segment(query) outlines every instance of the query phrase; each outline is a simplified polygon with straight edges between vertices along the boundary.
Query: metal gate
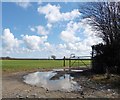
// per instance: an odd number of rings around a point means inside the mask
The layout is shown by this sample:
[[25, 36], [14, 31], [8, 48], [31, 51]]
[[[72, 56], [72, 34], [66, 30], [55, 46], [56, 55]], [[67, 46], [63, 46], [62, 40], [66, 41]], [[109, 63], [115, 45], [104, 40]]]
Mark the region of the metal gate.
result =
[[[66, 60], [69, 60], [69, 69], [71, 69], [71, 67], [80, 67], [81, 63], [82, 63], [84, 67], [85, 65], [87, 69], [88, 68], [90, 67], [83, 61], [87, 60], [90, 60], [91, 58], [91, 56], [75, 56], [75, 54], [71, 54], [69, 58]], [[65, 56], [64, 59], [64, 65], [62, 66], [65, 66]]]

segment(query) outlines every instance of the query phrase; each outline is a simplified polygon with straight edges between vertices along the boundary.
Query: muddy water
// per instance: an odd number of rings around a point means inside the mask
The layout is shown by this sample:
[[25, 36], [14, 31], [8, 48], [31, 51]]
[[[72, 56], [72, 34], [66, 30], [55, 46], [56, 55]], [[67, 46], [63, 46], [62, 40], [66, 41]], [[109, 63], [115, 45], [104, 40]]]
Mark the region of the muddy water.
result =
[[70, 74], [64, 74], [59, 76], [59, 78], [54, 78], [52, 77], [56, 77], [58, 73], [54, 71], [51, 71], [47, 72], [37, 72], [31, 73], [23, 77], [24, 79], [23, 81], [27, 84], [29, 84], [35, 86], [42, 87], [48, 90], [56, 91], [56, 90], [69, 92], [74, 91], [81, 91], [81, 86], [79, 85], [78, 84], [76, 81], [73, 81], [74, 77], [71, 77]]

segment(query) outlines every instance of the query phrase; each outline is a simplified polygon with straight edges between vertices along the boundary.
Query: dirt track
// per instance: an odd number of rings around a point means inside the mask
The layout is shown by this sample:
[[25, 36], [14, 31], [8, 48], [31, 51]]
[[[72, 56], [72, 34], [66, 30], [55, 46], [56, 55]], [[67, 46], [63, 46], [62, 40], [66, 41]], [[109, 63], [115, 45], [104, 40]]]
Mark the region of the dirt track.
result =
[[29, 72], [16, 72], [18, 73], [3, 74], [2, 79], [2, 98], [84, 98], [82, 97], [87, 98], [93, 98], [91, 97], [95, 98], [98, 97], [102, 98], [106, 97], [111, 98], [116, 98], [120, 97], [117, 89], [112, 89], [108, 86], [109, 87], [102, 86], [104, 85], [94, 83], [88, 78], [84, 76], [80, 76], [82, 77], [76, 79], [77, 82], [83, 86], [83, 93], [79, 92], [69, 92], [53, 91], [49, 91], [43, 88], [39, 87], [37, 87], [25, 84], [22, 77], [28, 73]]

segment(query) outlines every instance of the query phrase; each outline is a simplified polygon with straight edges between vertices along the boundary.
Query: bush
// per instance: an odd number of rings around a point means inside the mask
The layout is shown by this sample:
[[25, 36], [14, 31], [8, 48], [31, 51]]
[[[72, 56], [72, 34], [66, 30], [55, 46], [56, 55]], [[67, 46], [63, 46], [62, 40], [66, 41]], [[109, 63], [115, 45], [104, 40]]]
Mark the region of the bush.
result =
[[98, 73], [105, 73], [106, 68], [108, 67], [109, 71], [111, 72], [120, 73], [120, 43], [114, 42], [114, 43], [107, 45], [103, 45], [102, 43], [97, 45], [92, 46], [93, 53], [92, 62], [92, 68], [93, 72]]

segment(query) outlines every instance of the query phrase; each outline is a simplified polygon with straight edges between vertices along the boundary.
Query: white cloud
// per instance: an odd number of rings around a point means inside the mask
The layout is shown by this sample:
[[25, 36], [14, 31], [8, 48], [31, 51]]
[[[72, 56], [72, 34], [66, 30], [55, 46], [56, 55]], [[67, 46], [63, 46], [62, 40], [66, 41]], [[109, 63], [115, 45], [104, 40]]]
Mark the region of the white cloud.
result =
[[78, 17], [79, 17], [80, 13], [78, 9], [74, 9], [73, 11], [64, 13], [60, 12], [60, 7], [58, 4], [57, 6], [55, 5], [48, 4], [44, 6], [41, 6], [38, 8], [38, 12], [41, 14], [45, 14], [45, 17], [48, 21], [48, 23], [54, 23], [60, 21], [67, 21], [72, 20]]
[[81, 15], [80, 14], [80, 13], [78, 9], [74, 9], [74, 10], [70, 12], [60, 14], [62, 15], [64, 20], [73, 20]]
[[51, 44], [49, 42], [45, 42], [44, 44], [46, 48], [47, 49], [51, 47]]
[[41, 5], [42, 4], [42, 0], [38, 0], [38, 5]]
[[102, 39], [96, 36], [97, 34], [97, 32], [93, 31], [91, 26], [88, 24], [88, 20], [91, 20], [87, 18], [85, 19], [83, 19], [79, 22], [75, 22], [74, 18], [75, 19], [79, 17], [80, 17], [80, 13], [78, 9], [73, 9], [72, 11], [68, 12], [64, 12], [64, 13], [59, 10], [61, 9], [60, 5], [56, 5], [46, 4], [48, 5], [38, 7], [38, 11], [40, 14], [44, 14], [48, 22], [46, 26], [47, 26], [48, 29], [52, 29], [51, 28], [53, 24], [54, 23], [62, 21], [69, 21], [65, 29], [60, 33], [60, 37], [63, 41], [63, 43], [61, 44], [55, 45], [55, 46], [48, 44], [45, 45], [47, 51], [47, 47], [49, 52], [49, 50], [53, 51], [57, 55], [69, 55], [71, 53], [75, 53], [85, 55], [90, 55], [91, 47], [91, 46], [95, 44], [103, 42], [102, 41]]
[[79, 22], [78, 24], [73, 22], [74, 21], [70, 21], [67, 25], [66, 29], [65, 30], [61, 32], [60, 36], [63, 41], [68, 42], [73, 42], [80, 41], [80, 38], [76, 36], [76, 32], [78, 31], [79, 27]]
[[30, 30], [33, 32], [35, 32], [35, 28], [31, 27]]
[[48, 29], [51, 29], [52, 28], [52, 24], [48, 23], [47, 26]]
[[61, 39], [66, 42], [75, 42], [80, 40], [80, 38], [75, 36], [74, 33], [70, 32], [66, 30], [67, 31], [62, 31], [61, 34]]
[[35, 27], [37, 28], [37, 33], [43, 35], [47, 35], [49, 32], [45, 29], [46, 28], [40, 25]]
[[66, 44], [58, 44], [58, 48], [62, 49], [66, 48]]
[[45, 18], [49, 20], [48, 21], [51, 23], [56, 22], [59, 20], [60, 20], [61, 15], [59, 11], [60, 10], [60, 6], [50, 5], [52, 4], [47, 4], [47, 5], [42, 7], [41, 5], [38, 9], [38, 12], [42, 14], [45, 14]]
[[16, 3], [17, 5], [21, 7], [26, 9], [27, 8], [30, 6], [31, 6], [31, 4], [29, 0], [18, 0]]
[[31, 36], [25, 35], [24, 37], [23, 35], [23, 40], [28, 49], [33, 50], [39, 50], [40, 48], [44, 43], [47, 39], [47, 36], [43, 36], [41, 37], [33, 35]]
[[[76, 22], [70, 21], [67, 25], [65, 30], [60, 33], [60, 37], [64, 42], [64, 43], [59, 45], [59, 48], [65, 50], [63, 51], [68, 50], [71, 52], [79, 53], [78, 52], [80, 53], [78, 54], [90, 55], [91, 47], [93, 45], [103, 42], [102, 39], [96, 36], [97, 34], [97, 32], [93, 31], [91, 26], [88, 23], [87, 25], [87, 20], [89, 19], [84, 19], [79, 22]], [[84, 31], [79, 31], [82, 30]]]
[[46, 42], [45, 41], [43, 50], [48, 52], [52, 54], [52, 53], [56, 53], [56, 46], [53, 44], [48, 43], [50, 42]]
[[5, 29], [4, 29], [2, 37], [2, 41], [3, 49], [9, 51], [13, 50], [14, 48], [18, 48], [21, 42], [21, 41], [14, 37], [13, 33], [11, 33], [9, 28]]

